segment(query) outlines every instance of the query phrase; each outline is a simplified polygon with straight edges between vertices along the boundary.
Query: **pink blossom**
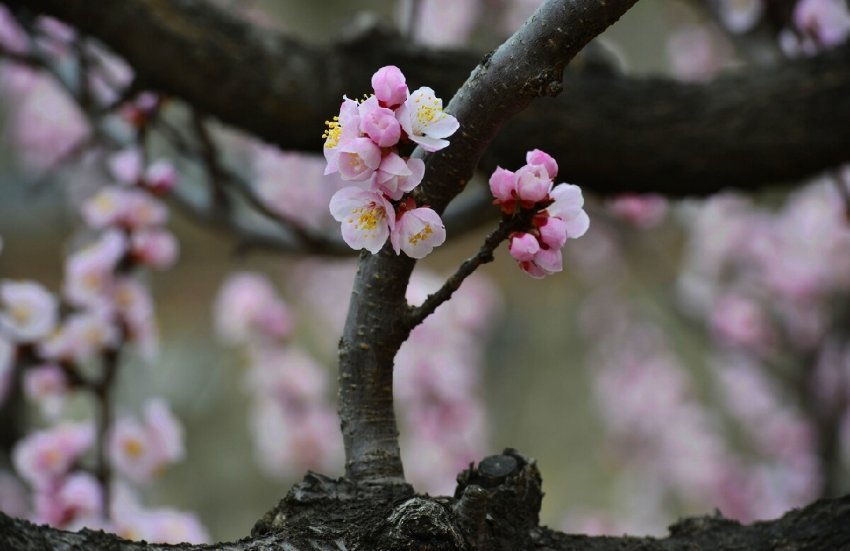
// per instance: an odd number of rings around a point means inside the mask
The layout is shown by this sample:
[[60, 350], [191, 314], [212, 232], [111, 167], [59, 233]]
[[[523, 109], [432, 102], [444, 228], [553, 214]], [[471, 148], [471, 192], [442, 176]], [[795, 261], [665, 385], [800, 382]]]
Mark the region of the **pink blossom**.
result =
[[720, 17], [725, 27], [734, 33], [745, 33], [753, 28], [762, 18], [765, 8], [765, 0], [721, 0], [718, 5]]
[[370, 179], [380, 165], [382, 157], [381, 150], [371, 139], [358, 137], [341, 144], [337, 161], [339, 173], [343, 180], [352, 181], [362, 181]]
[[672, 34], [667, 45], [668, 56], [671, 62], [673, 72], [675, 76], [684, 81], [705, 81], [714, 77], [720, 70], [724, 63], [724, 55], [717, 44], [713, 35], [706, 27], [696, 25], [683, 27]]
[[510, 255], [519, 262], [528, 262], [533, 260], [534, 256], [540, 249], [540, 245], [536, 238], [532, 235], [527, 233], [515, 234], [510, 240], [509, 247]]
[[655, 226], [663, 220], [667, 213], [668, 207], [667, 200], [661, 196], [653, 195], [621, 194], [608, 203], [609, 210], [617, 217], [639, 228], [650, 228]]
[[29, 43], [27, 33], [21, 28], [16, 19], [5, 6], [0, 6], [0, 46], [12, 53], [25, 53], [28, 49]]
[[178, 176], [173, 164], [169, 160], [160, 159], [151, 164], [146, 170], [142, 181], [143, 185], [153, 193], [159, 195], [165, 194], [174, 188], [178, 180]]
[[43, 413], [50, 418], [56, 418], [61, 411], [68, 393], [68, 382], [64, 371], [59, 367], [53, 364], [47, 364], [27, 369], [23, 375], [23, 386], [26, 397], [38, 404]]
[[116, 326], [109, 316], [103, 312], [90, 311], [71, 315], [60, 327], [58, 331], [40, 344], [39, 351], [46, 359], [58, 361], [68, 360], [85, 361], [109, 347], [115, 346], [119, 339], [120, 335]]
[[172, 267], [178, 257], [179, 243], [172, 233], [163, 229], [143, 229], [131, 234], [131, 250], [135, 259], [142, 264], [155, 269], [163, 270]]
[[793, 14], [794, 21], [799, 30], [815, 39], [819, 45], [829, 47], [837, 45], [845, 41], [850, 33], [850, 12], [846, 3], [841, 0], [799, 0]]
[[371, 96], [359, 105], [360, 124], [360, 130], [365, 134], [377, 145], [382, 148], [391, 147], [395, 146], [399, 141], [401, 134], [401, 127], [392, 110], [385, 107], [380, 107], [377, 96]]
[[394, 152], [389, 152], [383, 159], [376, 175], [374, 187], [394, 201], [400, 200], [405, 193], [413, 190], [421, 181], [424, 175], [425, 169], [424, 163], [421, 159], [411, 158], [406, 161]]
[[76, 146], [89, 136], [90, 130], [88, 121], [78, 107], [49, 76], [36, 76], [27, 88], [25, 97], [20, 98], [7, 127], [11, 140], [17, 146], [24, 164], [29, 168], [43, 170], [52, 167], [62, 159]]
[[548, 173], [548, 169], [543, 165], [526, 165], [520, 168], [516, 173], [516, 193], [520, 201], [527, 202], [532, 204], [542, 201], [547, 197], [552, 186], [552, 181]]
[[540, 249], [530, 261], [520, 262], [520, 268], [534, 278], [540, 278], [562, 271], [563, 267], [562, 260], [562, 254], [560, 249]]
[[109, 446], [110, 456], [116, 469], [129, 478], [140, 483], [147, 482], [160, 473], [168, 464], [181, 460], [185, 454], [182, 428], [163, 400], [150, 400], [145, 407], [144, 425], [132, 418], [122, 417], [116, 421], [110, 435]]
[[310, 356], [299, 348], [291, 346], [282, 350], [277, 348], [263, 348], [254, 352], [251, 359], [251, 371], [248, 378], [249, 386], [254, 392], [261, 393], [278, 401], [284, 408], [294, 412], [310, 407], [322, 400], [327, 391], [328, 384], [326, 371]]
[[99, 482], [89, 473], [75, 472], [64, 478], [58, 486], [39, 488], [35, 495], [35, 511], [34, 522], [44, 523], [61, 528], [66, 528], [81, 520], [94, 518], [100, 516], [102, 507], [102, 490]]
[[369, 191], [354, 187], [348, 187], [337, 191], [331, 199], [329, 207], [331, 213], [336, 220], [342, 223], [342, 236], [346, 243], [355, 250], [364, 248], [375, 254], [380, 250], [390, 235], [390, 229], [396, 227], [395, 214], [394, 208], [381, 193]]
[[345, 97], [340, 108], [340, 114], [330, 121], [325, 121], [328, 128], [323, 135], [325, 139], [323, 152], [327, 162], [324, 174], [328, 175], [339, 171], [338, 161], [341, 151], [341, 147], [359, 136], [359, 103]]
[[408, 99], [395, 111], [402, 128], [411, 140], [415, 142], [426, 151], [432, 152], [440, 150], [448, 146], [449, 142], [445, 139], [453, 134], [459, 127], [459, 123], [455, 117], [444, 112], [442, 100], [436, 97], [434, 91], [428, 87], [421, 87], [412, 93]]
[[412, 34], [416, 41], [425, 44], [436, 46], [455, 46], [463, 44], [468, 40], [480, 16], [481, 10], [481, 2], [471, 0], [459, 2], [455, 0], [421, 0], [417, 2], [406, 0], [401, 5], [400, 18], [403, 24], [410, 20], [409, 10], [418, 9], [417, 25]]
[[550, 216], [544, 218], [538, 228], [541, 242], [547, 247], [551, 249], [561, 249], [564, 245], [568, 236], [567, 224], [561, 218]]
[[[329, 200], [335, 191], [351, 184], [342, 180], [338, 174], [323, 176], [326, 160], [309, 155], [282, 152], [274, 147], [252, 143], [250, 154], [253, 167], [253, 181], [257, 192], [268, 207], [303, 227], [320, 230], [329, 230], [334, 221], [327, 214]], [[286, 178], [281, 178], [281, 174], [285, 174]]]
[[581, 190], [578, 186], [569, 184], [562, 183], [553, 188], [550, 195], [554, 202], [546, 210], [550, 216], [562, 219], [566, 224], [567, 234], [568, 238], [578, 238], [585, 234], [589, 227], [589, 217], [583, 209], [584, 202]]
[[404, 76], [398, 67], [390, 65], [381, 68], [372, 76], [371, 83], [376, 97], [382, 107], [394, 108], [402, 104], [407, 98], [409, 93]]
[[125, 338], [136, 345], [145, 360], [151, 362], [157, 357], [159, 351], [158, 344], [158, 331], [154, 313], [154, 307], [149, 288], [135, 279], [127, 277], [116, 279], [113, 291], [113, 299], [115, 311], [120, 317], [126, 332]]
[[149, 509], [143, 507], [134, 491], [127, 484], [115, 484], [114, 495], [111, 506], [110, 516], [114, 523], [111, 531], [128, 540], [144, 540], [160, 543], [175, 544], [188, 542], [196, 544], [208, 542], [210, 538], [206, 530], [194, 514], [167, 508]]
[[711, 316], [711, 326], [719, 340], [729, 346], [740, 346], [764, 352], [773, 344], [774, 338], [772, 329], [765, 314], [756, 302], [744, 296], [730, 294], [721, 298], [715, 304], [715, 308]]
[[2, 308], [0, 312], [0, 329], [13, 339], [19, 342], [32, 342], [44, 338], [52, 332], [57, 322], [58, 306], [55, 296], [40, 285], [34, 282], [22, 281], [17, 282], [7, 280], [0, 282], [0, 304]]
[[65, 265], [65, 276], [63, 291], [65, 298], [75, 305], [91, 307], [104, 304], [111, 294], [115, 268], [126, 252], [127, 243], [124, 234], [117, 230], [110, 230], [103, 233], [95, 243], [73, 254], [67, 258]]
[[290, 336], [294, 327], [294, 322], [286, 304], [280, 300], [271, 284], [263, 275], [247, 272], [240, 272], [230, 276], [221, 289], [216, 300], [214, 316], [218, 335], [225, 341], [232, 344], [245, 344], [256, 340], [265, 341], [283, 340]]
[[65, 422], [50, 429], [31, 433], [16, 444], [12, 452], [13, 462], [19, 475], [36, 488], [42, 488], [63, 476], [74, 463], [94, 442], [94, 431], [91, 423], [71, 423]]
[[426, 207], [421, 207], [410, 210], [406, 210], [399, 215], [391, 235], [392, 245], [397, 255], [403, 250], [410, 258], [421, 259], [431, 253], [434, 248], [444, 243], [446, 236], [445, 228], [441, 219], [435, 211]]
[[107, 159], [107, 166], [112, 177], [122, 183], [131, 185], [137, 183], [141, 175], [143, 161], [141, 151], [136, 147], [129, 147], [113, 154]]
[[498, 167], [497, 167], [489, 179], [489, 184], [491, 192], [498, 203], [508, 203], [516, 200], [517, 184], [517, 177], [514, 172]]
[[108, 226], [121, 226], [132, 229], [161, 225], [165, 223], [167, 218], [167, 211], [162, 204], [145, 192], [137, 189], [124, 189], [107, 186], [83, 204], [82, 211], [83, 217], [89, 226], [96, 229], [102, 229]]
[[548, 176], [548, 178], [553, 180], [557, 177], [558, 168], [557, 161], [548, 154], [538, 149], [535, 149], [528, 152], [527, 151], [526, 160], [527, 165], [540, 165], [544, 167]]

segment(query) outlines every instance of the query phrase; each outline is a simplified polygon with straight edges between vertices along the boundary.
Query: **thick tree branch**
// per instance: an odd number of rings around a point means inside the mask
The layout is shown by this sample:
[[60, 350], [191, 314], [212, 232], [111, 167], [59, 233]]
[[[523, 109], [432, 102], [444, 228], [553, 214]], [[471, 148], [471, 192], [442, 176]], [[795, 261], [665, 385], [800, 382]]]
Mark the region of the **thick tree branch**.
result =
[[[536, 146], [548, 151], [561, 162], [563, 178], [601, 193], [654, 191], [672, 196], [707, 194], [729, 187], [748, 188], [795, 180], [850, 160], [850, 127], [844, 123], [850, 116], [850, 45], [823, 56], [735, 74], [701, 86], [658, 79], [643, 80], [610, 74], [569, 73], [560, 98], [533, 106], [505, 128], [484, 158], [485, 167], [521, 165], [521, 153]], [[400, 66], [413, 86], [429, 84], [444, 98], [456, 90], [480, 58], [477, 53], [432, 51], [407, 44], [402, 38], [378, 31], [330, 48], [311, 46], [267, 30], [259, 30], [200, 0], [127, 0], [105, 3], [82, 0], [0, 0], [14, 8], [41, 11], [56, 16], [102, 40], [133, 65], [142, 83], [180, 97], [205, 112], [288, 150], [320, 151], [322, 122], [338, 108], [341, 95], [367, 89], [374, 68], [391, 63]]]

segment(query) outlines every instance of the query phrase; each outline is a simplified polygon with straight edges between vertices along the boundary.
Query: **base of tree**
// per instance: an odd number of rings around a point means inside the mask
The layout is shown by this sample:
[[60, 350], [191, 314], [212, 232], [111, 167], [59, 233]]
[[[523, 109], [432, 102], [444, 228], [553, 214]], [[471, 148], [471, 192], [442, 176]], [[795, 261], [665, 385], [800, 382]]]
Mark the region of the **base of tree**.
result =
[[850, 496], [818, 502], [774, 520], [745, 526], [720, 516], [689, 518], [672, 525], [668, 538], [598, 537], [564, 534], [539, 526], [539, 512], [543, 495], [541, 478], [535, 462], [510, 449], [487, 458], [458, 475], [458, 486], [454, 497], [433, 497], [415, 494], [411, 486], [403, 483], [359, 483], [310, 473], [255, 525], [250, 538], [227, 544], [167, 546], [125, 541], [113, 535], [87, 530], [71, 533], [0, 515], [0, 549], [20, 551], [52, 549], [107, 550], [111, 551], [196, 549], [247, 550], [283, 549], [287, 551], [456, 551], [585, 550], [589, 551], [662, 550], [784, 550], [838, 551], [850, 549]]

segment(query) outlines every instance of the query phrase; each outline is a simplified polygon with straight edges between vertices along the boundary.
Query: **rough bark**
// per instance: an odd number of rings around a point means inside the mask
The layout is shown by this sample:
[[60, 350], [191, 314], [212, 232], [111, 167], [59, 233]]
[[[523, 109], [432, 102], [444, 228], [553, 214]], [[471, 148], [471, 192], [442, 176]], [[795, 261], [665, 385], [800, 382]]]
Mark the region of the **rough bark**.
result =
[[[564, 83], [565, 92], [556, 100], [538, 103], [504, 128], [486, 156], [484, 166], [517, 166], [520, 153], [537, 146], [553, 154], [563, 164], [562, 178], [601, 193], [654, 191], [673, 196], [709, 194], [730, 187], [750, 189], [779, 182], [790, 182], [850, 160], [850, 127], [843, 123], [850, 118], [850, 45], [828, 55], [743, 71], [706, 84], [689, 85], [661, 79], [637, 79], [607, 72], [571, 71]], [[260, 30], [200, 0], [123, 0], [119, 2], [91, 2], [87, 0], [0, 0], [13, 8], [49, 13], [102, 40], [134, 67], [142, 85], [160, 89], [286, 150], [319, 151], [322, 122], [338, 108], [341, 96], [367, 90], [371, 73], [379, 66], [391, 63], [401, 67], [413, 85], [429, 84], [446, 98], [463, 82], [482, 56], [470, 51], [435, 51], [410, 45], [396, 35], [376, 30], [328, 47], [305, 44], [276, 32]]]
[[460, 474], [455, 497], [433, 497], [417, 495], [401, 487], [361, 486], [311, 473], [254, 527], [252, 537], [229, 543], [172, 546], [129, 542], [112, 535], [85, 530], [79, 533], [70, 533], [0, 515], [0, 548], [18, 551], [54, 550], [117, 551], [216, 550], [235, 551], [402, 551], [406, 550], [429, 551], [616, 551], [724, 550], [729, 551], [820, 551], [850, 549], [850, 497], [819, 501], [800, 510], [790, 511], [780, 519], [746, 525], [718, 516], [685, 519], [672, 526], [667, 538], [629, 537], [594, 537], [560, 533], [538, 525], [539, 508], [542, 497], [540, 476], [535, 463], [508, 449], [501, 455], [488, 457], [475, 468]]

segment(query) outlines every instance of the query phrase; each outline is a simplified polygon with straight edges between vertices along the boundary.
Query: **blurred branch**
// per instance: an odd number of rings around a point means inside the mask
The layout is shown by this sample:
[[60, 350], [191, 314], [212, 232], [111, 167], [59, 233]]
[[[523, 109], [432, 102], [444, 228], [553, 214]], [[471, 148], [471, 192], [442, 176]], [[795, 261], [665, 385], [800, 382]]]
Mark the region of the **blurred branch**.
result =
[[[569, 72], [560, 97], [531, 107], [502, 130], [483, 159], [483, 169], [521, 164], [523, 152], [536, 146], [558, 157], [563, 178], [600, 193], [657, 192], [670, 196], [705, 195], [727, 188], [753, 189], [770, 184], [792, 182], [850, 160], [850, 127], [842, 122], [850, 118], [850, 45], [819, 56], [728, 75], [706, 84], [685, 84], [663, 79], [639, 79], [618, 75]], [[320, 151], [322, 122], [338, 108], [342, 94], [368, 89], [370, 75], [381, 65], [398, 64], [413, 87], [429, 82], [443, 98], [458, 88], [481, 57], [471, 51], [436, 51], [412, 45], [389, 31], [374, 28], [358, 37], [329, 47], [313, 46], [274, 31], [259, 29], [208, 3], [189, 0], [128, 0], [103, 4], [80, 0], [0, 0], [8, 5], [49, 13], [102, 40], [132, 65], [138, 76], [155, 88], [180, 97], [202, 111], [288, 150]]]

